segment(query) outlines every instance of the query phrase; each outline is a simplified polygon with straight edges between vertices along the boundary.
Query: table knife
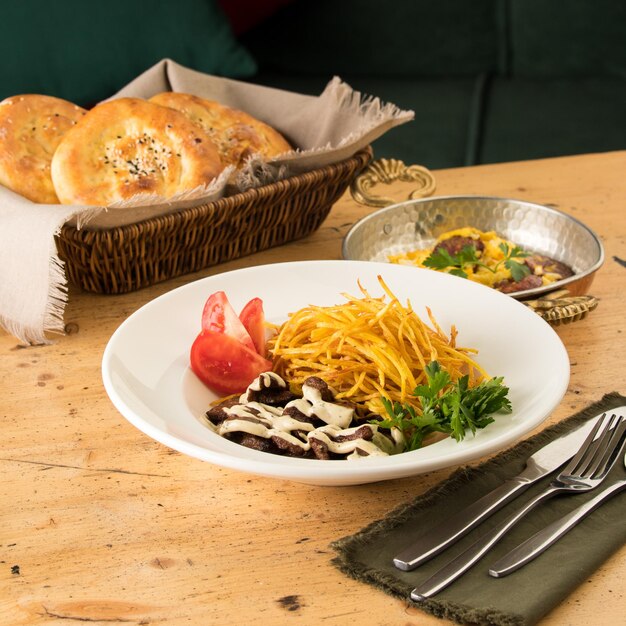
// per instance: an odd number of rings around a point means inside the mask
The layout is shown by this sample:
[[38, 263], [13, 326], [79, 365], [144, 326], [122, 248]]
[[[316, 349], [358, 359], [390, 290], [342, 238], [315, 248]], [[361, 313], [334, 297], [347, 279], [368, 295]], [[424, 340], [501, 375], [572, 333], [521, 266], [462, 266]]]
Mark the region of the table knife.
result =
[[[448, 519], [440, 526], [430, 529], [415, 542], [396, 556], [392, 561], [399, 570], [411, 571], [451, 545], [538, 480], [558, 469], [568, 461], [578, 449], [602, 413], [600, 413], [569, 433], [558, 438], [543, 447], [527, 459], [525, 468], [520, 474], [504, 483], [472, 504]], [[626, 415], [626, 406], [616, 407], [612, 412]]]

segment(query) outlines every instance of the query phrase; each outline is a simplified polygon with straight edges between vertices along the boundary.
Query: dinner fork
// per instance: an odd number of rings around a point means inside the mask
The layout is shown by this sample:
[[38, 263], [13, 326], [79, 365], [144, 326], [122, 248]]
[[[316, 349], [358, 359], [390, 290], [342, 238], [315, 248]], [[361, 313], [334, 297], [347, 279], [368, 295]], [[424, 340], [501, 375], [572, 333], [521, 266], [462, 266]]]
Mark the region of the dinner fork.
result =
[[435, 595], [450, 584], [471, 567], [519, 521], [539, 504], [560, 493], [574, 494], [588, 491], [599, 485], [608, 473], [618, 457], [617, 453], [620, 448], [626, 432], [626, 417], [613, 415], [609, 417], [605, 414], [598, 421], [570, 463], [554, 478], [546, 489], [530, 501], [520, 510], [509, 517], [482, 536], [466, 550], [443, 567], [411, 592], [411, 600], [422, 601]]

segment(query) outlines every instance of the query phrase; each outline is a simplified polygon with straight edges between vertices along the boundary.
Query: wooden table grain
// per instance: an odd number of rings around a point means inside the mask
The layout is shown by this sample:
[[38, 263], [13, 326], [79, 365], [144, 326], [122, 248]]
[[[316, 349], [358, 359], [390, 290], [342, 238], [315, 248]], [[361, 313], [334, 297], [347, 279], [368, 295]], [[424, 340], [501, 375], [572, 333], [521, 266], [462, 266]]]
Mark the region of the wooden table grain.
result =
[[[0, 331], [0, 414], [1, 418], [0, 487], [0, 624], [13, 626], [88, 622], [98, 624], [287, 624], [430, 624], [446, 623], [366, 585], [347, 578], [331, 565], [330, 541], [351, 534], [444, 479], [453, 468], [411, 478], [363, 486], [336, 488], [308, 486], [222, 469], [171, 450], [140, 433], [115, 410], [102, 387], [100, 368], [103, 351], [111, 334], [128, 315], [157, 296], [189, 281], [235, 268], [293, 260], [340, 258], [341, 240], [354, 221], [374, 210], [359, 205], [346, 193], [317, 232], [306, 239], [125, 295], [100, 297], [71, 289], [65, 316], [67, 335], [58, 337], [54, 345], [20, 348], [14, 338]], [[601, 235], [607, 258], [590, 291], [601, 300], [598, 309], [583, 321], [557, 328], [571, 358], [571, 380], [565, 398], [545, 425], [561, 420], [611, 391], [626, 393], [625, 353], [626, 264], [626, 151], [436, 171], [437, 195], [478, 194], [514, 197], [553, 206], [581, 220]], [[620, 623], [625, 609], [626, 548], [614, 555], [570, 597], [542, 621], [543, 626]], [[412, 186], [396, 182], [384, 194], [404, 200]]]

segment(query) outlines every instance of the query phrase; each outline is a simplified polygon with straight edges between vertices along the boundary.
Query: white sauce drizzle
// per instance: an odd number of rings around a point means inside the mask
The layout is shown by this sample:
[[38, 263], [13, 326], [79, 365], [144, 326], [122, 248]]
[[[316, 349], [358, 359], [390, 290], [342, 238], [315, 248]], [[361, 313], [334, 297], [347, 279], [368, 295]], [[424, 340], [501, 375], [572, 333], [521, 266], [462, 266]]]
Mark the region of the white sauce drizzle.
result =
[[287, 386], [284, 380], [278, 375], [272, 371], [268, 371], [260, 374], [248, 387], [242, 397], [247, 397], [248, 391], [260, 391], [271, 386], [272, 381], [275, 382], [278, 387], [285, 389]]
[[[289, 402], [285, 408], [293, 407], [308, 417], [316, 417], [324, 421], [325, 425], [319, 427], [285, 414], [283, 409], [248, 400], [248, 391], [260, 391], [271, 386], [282, 388], [287, 388], [283, 379], [273, 372], [265, 372], [252, 382], [239, 400], [241, 404], [222, 408], [229, 418], [218, 425], [209, 424], [216, 433], [222, 436], [235, 432], [243, 432], [266, 439], [277, 437], [300, 448], [304, 452], [311, 450], [311, 439], [315, 439], [325, 444], [331, 453], [348, 455], [347, 459], [359, 459], [365, 456], [387, 456], [401, 450], [403, 441], [402, 433], [396, 429], [391, 430], [393, 441], [378, 431], [377, 424], [349, 426], [354, 416], [354, 409], [322, 400], [321, 390], [309, 385], [303, 385], [303, 398]], [[335, 441], [336, 438], [352, 436], [362, 426], [366, 426], [374, 433], [371, 441], [361, 437], [344, 441]], [[292, 433], [300, 430], [299, 436]]]
[[285, 408], [294, 407], [308, 417], [315, 416], [328, 424], [332, 424], [346, 429], [350, 424], [354, 416], [354, 409], [322, 400], [321, 391], [311, 386], [305, 384], [302, 388], [303, 398], [292, 401], [287, 404]]

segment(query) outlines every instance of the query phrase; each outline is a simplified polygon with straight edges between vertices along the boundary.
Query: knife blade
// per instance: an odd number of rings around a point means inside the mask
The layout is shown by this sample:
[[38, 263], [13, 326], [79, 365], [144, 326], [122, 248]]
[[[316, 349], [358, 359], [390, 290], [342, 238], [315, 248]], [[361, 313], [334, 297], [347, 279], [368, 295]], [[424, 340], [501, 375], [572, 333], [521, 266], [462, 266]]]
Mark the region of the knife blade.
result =
[[[394, 567], [404, 571], [410, 571], [429, 560], [454, 543], [537, 481], [555, 471], [571, 459], [602, 414], [600, 413], [569, 433], [558, 438], [543, 447], [527, 459], [525, 469], [520, 473], [448, 519], [440, 526], [431, 528], [414, 543], [393, 558]], [[617, 414], [626, 414], [626, 405], [611, 410]]]

